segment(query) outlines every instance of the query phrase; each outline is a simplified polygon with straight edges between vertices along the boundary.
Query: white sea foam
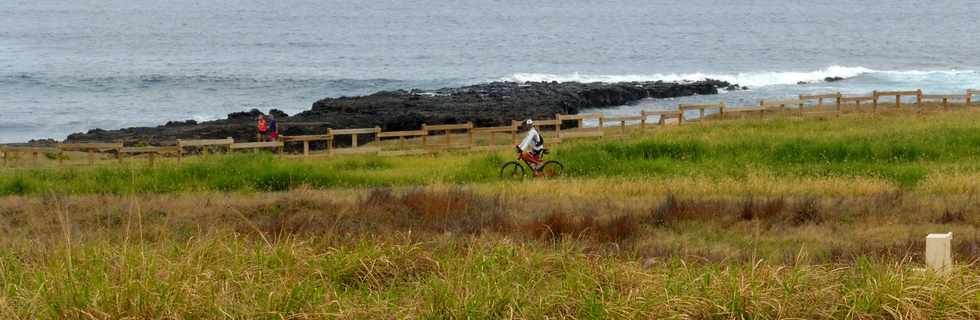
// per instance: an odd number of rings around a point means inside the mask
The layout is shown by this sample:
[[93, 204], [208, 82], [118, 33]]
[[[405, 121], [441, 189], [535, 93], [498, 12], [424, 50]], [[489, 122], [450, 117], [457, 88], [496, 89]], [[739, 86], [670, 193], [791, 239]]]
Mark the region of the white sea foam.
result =
[[580, 82], [605, 82], [609, 83], [620, 82], [649, 81], [666, 81], [671, 82], [704, 80], [709, 78], [751, 87], [759, 87], [777, 85], [792, 85], [802, 82], [817, 82], [829, 77], [851, 78], [867, 74], [878, 74], [891, 78], [906, 78], [918, 80], [927, 77], [938, 76], [945, 77], [978, 74], [974, 70], [946, 70], [924, 71], [919, 70], [897, 71], [881, 71], [863, 67], [831, 66], [824, 69], [806, 72], [791, 71], [787, 72], [749, 72], [732, 74], [712, 73], [649, 74], [607, 75], [593, 75], [576, 73], [570, 74], [518, 73], [501, 80], [521, 82], [560, 81], [561, 82], [573, 81]]

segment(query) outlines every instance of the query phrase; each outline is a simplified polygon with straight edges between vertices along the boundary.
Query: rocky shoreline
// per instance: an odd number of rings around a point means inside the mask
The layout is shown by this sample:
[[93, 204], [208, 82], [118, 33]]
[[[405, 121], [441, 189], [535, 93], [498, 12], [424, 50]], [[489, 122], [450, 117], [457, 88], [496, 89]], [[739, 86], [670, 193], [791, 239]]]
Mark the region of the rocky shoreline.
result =
[[[400, 130], [416, 130], [423, 124], [450, 124], [471, 121], [478, 126], [493, 126], [508, 125], [512, 119], [535, 118], [552, 118], [555, 113], [576, 114], [584, 109], [613, 107], [632, 103], [645, 98], [667, 98], [697, 95], [717, 94], [719, 89], [736, 90], [745, 89], [734, 84], [714, 79], [694, 82], [642, 82], [614, 83], [540, 82], [532, 83], [498, 82], [429, 91], [413, 90], [385, 91], [358, 97], [325, 98], [314, 103], [311, 109], [291, 116], [274, 109], [269, 112], [277, 116], [282, 135], [323, 134], [327, 128], [357, 128], [378, 126], [387, 131]], [[66, 142], [122, 142], [128, 145], [173, 145], [177, 139], [194, 139], [231, 137], [238, 141], [250, 141], [255, 139], [255, 119], [262, 112], [254, 109], [248, 112], [231, 113], [226, 119], [202, 122], [189, 121], [172, 121], [158, 127], [136, 127], [113, 130], [94, 129], [84, 133], [76, 133], [68, 136]]]

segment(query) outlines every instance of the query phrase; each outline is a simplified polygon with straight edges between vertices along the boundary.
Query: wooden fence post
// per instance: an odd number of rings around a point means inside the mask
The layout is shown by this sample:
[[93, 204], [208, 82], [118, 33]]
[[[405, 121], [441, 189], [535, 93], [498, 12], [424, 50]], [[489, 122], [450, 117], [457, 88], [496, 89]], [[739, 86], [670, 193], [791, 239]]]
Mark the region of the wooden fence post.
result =
[[421, 138], [423, 148], [427, 146], [427, 137], [429, 133], [429, 132], [427, 128], [427, 124], [423, 123], [421, 129], [422, 132], [423, 130], [423, 134]]
[[835, 108], [836, 112], [835, 117], [839, 118], [841, 114], [841, 110], [842, 98], [840, 94], [838, 94], [838, 95], [836, 98], [836, 104]]
[[328, 128], [327, 131], [326, 151], [328, 155], [332, 155], [333, 143], [333, 135], [332, 128]]
[[451, 137], [451, 130], [444, 130], [446, 137], [446, 146], [448, 149], [451, 145], [452, 138]]
[[518, 126], [517, 121], [513, 121], [512, 119], [511, 123], [512, 143], [516, 145], [518, 143], [517, 138], [517, 134]]
[[948, 98], [944, 96], [942, 100], [943, 106], [944, 111], [948, 111], [949, 110], [948, 103]]
[[725, 110], [726, 106], [723, 100], [720, 104], [719, 110], [720, 116], [719, 114], [720, 119], [724, 120], [725, 118]]
[[917, 89], [916, 94], [916, 101], [917, 107], [921, 109], [923, 105], [923, 93], [922, 89]]
[[557, 139], [560, 143], [561, 137], [561, 129], [562, 123], [561, 116], [558, 112], [555, 115], [555, 123], [556, 121], [555, 130]]
[[873, 113], [877, 113], [878, 103], [878, 94], [876, 89], [875, 91], [874, 89], [872, 99], [873, 97]]
[[966, 106], [970, 106], [972, 101], [972, 96], [973, 92], [969, 89], [966, 90], [965, 99], [965, 104]]

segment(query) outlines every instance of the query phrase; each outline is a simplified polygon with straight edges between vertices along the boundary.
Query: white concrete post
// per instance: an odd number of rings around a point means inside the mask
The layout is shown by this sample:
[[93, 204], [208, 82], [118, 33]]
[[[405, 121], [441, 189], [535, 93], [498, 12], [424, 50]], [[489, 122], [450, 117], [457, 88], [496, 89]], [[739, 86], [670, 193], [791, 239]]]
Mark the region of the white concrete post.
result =
[[929, 234], [926, 238], [926, 243], [925, 260], [927, 268], [928, 268], [939, 273], [945, 273], [951, 270], [953, 265], [953, 262], [951, 254], [951, 248], [952, 232], [948, 233], [942, 234]]

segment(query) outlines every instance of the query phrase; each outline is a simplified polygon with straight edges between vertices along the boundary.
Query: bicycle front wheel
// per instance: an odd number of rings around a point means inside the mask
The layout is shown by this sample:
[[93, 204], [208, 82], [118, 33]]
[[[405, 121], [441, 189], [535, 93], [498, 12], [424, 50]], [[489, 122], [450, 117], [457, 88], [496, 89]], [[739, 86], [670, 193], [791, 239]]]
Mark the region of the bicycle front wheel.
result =
[[505, 163], [500, 170], [500, 178], [507, 179], [512, 179], [516, 180], [523, 179], [525, 172], [523, 166], [519, 163], [515, 161]]
[[558, 177], [562, 175], [564, 170], [563, 164], [557, 161], [546, 161], [541, 168], [541, 172], [544, 177]]

